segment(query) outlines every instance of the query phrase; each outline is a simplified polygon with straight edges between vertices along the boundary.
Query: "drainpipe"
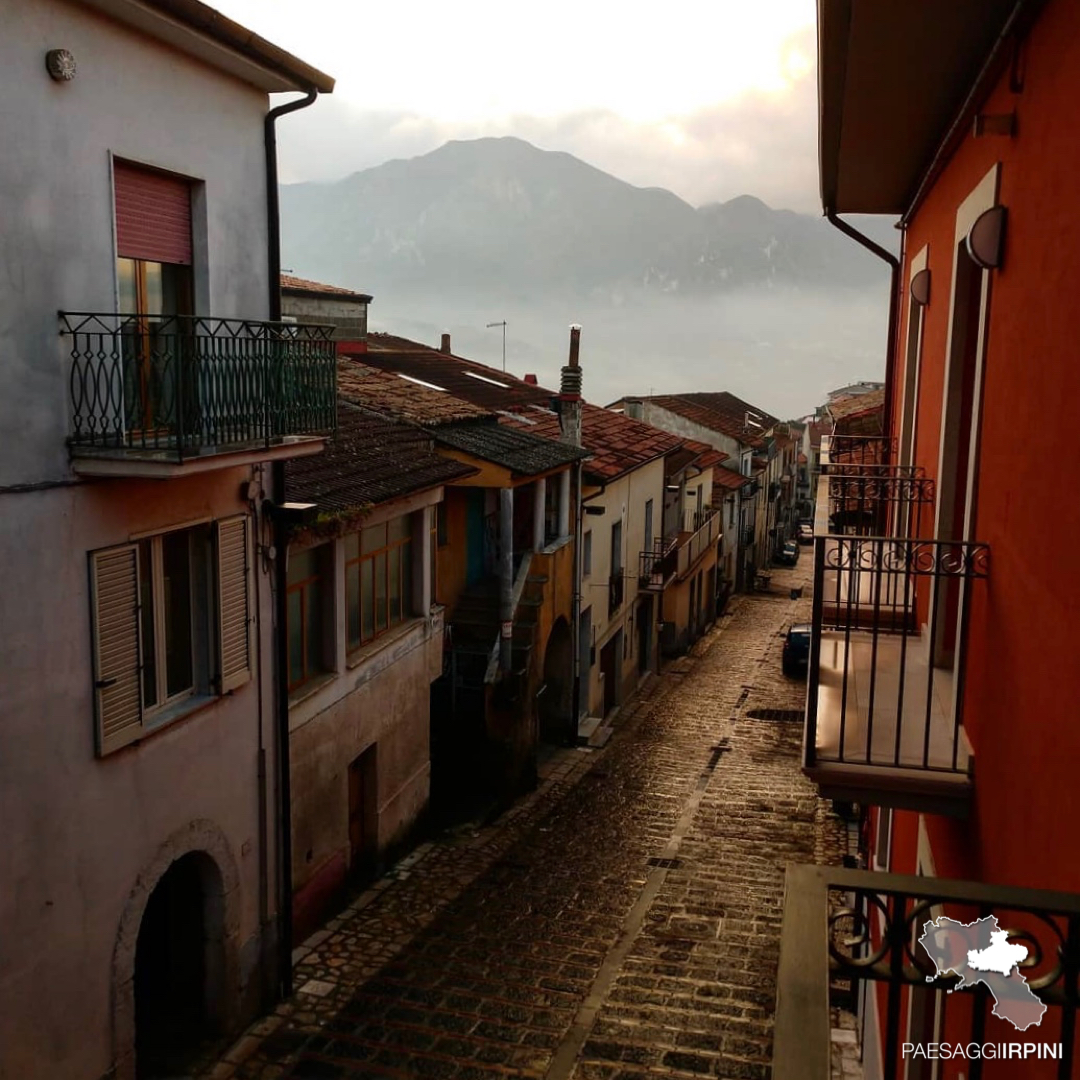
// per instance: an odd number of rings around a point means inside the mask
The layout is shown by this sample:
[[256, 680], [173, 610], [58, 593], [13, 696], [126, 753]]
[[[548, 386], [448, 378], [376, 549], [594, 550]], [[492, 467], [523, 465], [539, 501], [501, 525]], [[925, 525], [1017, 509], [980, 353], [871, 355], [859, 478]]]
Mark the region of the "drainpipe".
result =
[[[583, 466], [579, 459], [575, 469], [575, 493], [576, 519], [574, 523], [575, 539], [571, 620], [572, 676], [571, 714], [566, 735], [569, 746], [577, 745], [581, 700], [580, 621], [582, 598], [582, 582], [583, 502], [582, 496]], [[570, 339], [568, 361], [561, 371], [559, 402], [560, 440], [576, 447], [583, 446], [582, 427], [582, 373], [579, 361], [581, 326], [573, 323], [570, 327]], [[560, 502], [560, 517], [569, 510], [569, 498]]]
[[893, 402], [899, 296], [900, 262], [895, 256], [837, 216], [833, 210], [827, 208], [825, 215], [830, 223], [872, 253], [889, 264], [891, 271], [885, 380], [885, 394], [883, 410], [883, 434], [888, 448], [893, 426]]
[[[272, 567], [272, 593], [274, 605], [275, 660], [274, 664], [277, 774], [278, 898], [278, 966], [280, 995], [287, 998], [293, 994], [292, 948], [293, 940], [291, 801], [289, 722], [287, 615], [287, 532], [283, 522], [276, 516], [273, 523], [273, 541], [276, 554]], [[318, 91], [311, 87], [304, 97], [271, 109], [264, 119], [267, 217], [268, 310], [271, 322], [281, 319], [280, 275], [281, 269], [279, 202], [275, 120], [284, 115], [308, 107], [317, 99]], [[271, 468], [271, 499], [277, 507], [285, 503], [285, 462], [273, 462]]]

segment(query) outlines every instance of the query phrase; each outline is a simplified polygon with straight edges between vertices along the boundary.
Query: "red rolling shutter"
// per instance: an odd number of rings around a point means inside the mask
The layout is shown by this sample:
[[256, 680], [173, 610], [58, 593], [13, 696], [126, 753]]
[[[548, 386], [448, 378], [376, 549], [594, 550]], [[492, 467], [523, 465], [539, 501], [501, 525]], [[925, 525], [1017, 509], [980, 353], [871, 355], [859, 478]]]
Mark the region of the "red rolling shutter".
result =
[[139, 168], [119, 161], [114, 161], [114, 183], [118, 256], [165, 263], [190, 265], [192, 261], [191, 226], [191, 185], [184, 179]]

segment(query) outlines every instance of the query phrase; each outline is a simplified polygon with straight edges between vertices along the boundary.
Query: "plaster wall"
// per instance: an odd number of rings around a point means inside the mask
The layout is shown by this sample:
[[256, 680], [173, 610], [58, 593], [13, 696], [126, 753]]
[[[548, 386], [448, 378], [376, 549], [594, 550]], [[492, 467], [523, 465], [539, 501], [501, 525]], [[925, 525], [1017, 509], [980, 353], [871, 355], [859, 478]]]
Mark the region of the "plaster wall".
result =
[[[645, 546], [645, 502], [653, 499], [654, 535], [658, 533], [665, 484], [663, 459], [659, 458], [611, 482], [587, 501], [586, 506], [603, 507], [603, 515], [586, 515], [583, 527], [592, 531], [592, 571], [582, 582], [582, 608], [592, 608], [592, 642], [595, 646], [595, 662], [591, 665], [587, 680], [582, 672], [582, 687], [588, 685], [589, 710], [594, 716], [603, 705], [599, 654], [603, 646], [622, 628], [623, 632], [622, 684], [617, 695], [620, 701], [632, 690], [638, 678], [636, 629], [632, 624], [637, 608], [639, 554]], [[611, 539], [612, 523], [622, 520], [623, 604], [609, 616], [609, 576], [611, 572]]]
[[173, 481], [112, 480], [4, 497], [0, 523], [0, 562], [7, 574], [0, 609], [0, 647], [6, 662], [0, 688], [0, 814], [5, 837], [0, 856], [0, 1044], [0, 1075], [25, 1080], [98, 1080], [114, 1063], [113, 965], [122, 921], [131, 896], [148, 891], [169, 862], [167, 840], [206, 821], [222, 836], [223, 857], [237, 867], [236, 996], [230, 1011], [238, 1020], [253, 1013], [264, 999], [259, 974], [263, 935], [260, 923], [260, 859], [265, 859], [267, 915], [274, 913], [272, 840], [262, 847], [263, 814], [258, 775], [260, 747], [267, 751], [266, 775], [274, 777], [271, 668], [257, 659], [272, 655], [269, 581], [256, 556], [252, 602], [260, 611], [252, 681], [104, 759], [95, 756], [87, 553], [142, 533], [246, 512], [238, 493], [252, 470], [239, 468]]
[[[1063, 826], [1080, 812], [1073, 766], [1080, 754], [1080, 731], [1072, 719], [1079, 686], [1071, 631], [1080, 589], [1080, 573], [1071, 542], [1080, 527], [1070, 463], [1054, 465], [1054, 449], [1072, 445], [1080, 399], [1080, 376], [1075, 361], [1075, 293], [1080, 274], [1080, 218], [1076, 215], [1075, 180], [1080, 163], [1080, 116], [1062, 105], [1080, 92], [1080, 9], [1062, 0], [1050, 0], [1025, 42], [1022, 88], [1015, 92], [1006, 73], [980, 108], [985, 114], [1017, 113], [1014, 136], [966, 136], [909, 224], [904, 281], [914, 258], [925, 258], [932, 275], [918, 386], [915, 460], [933, 476], [938, 471], [944, 382], [951, 319], [956, 237], [961, 207], [989, 173], [999, 165], [997, 202], [1009, 209], [1003, 267], [989, 272], [979, 446], [972, 479], [971, 537], [991, 545], [990, 579], [972, 590], [963, 723], [974, 748], [977, 765], [973, 814], [967, 823], [927, 817], [927, 829], [940, 874], [1067, 891], [1080, 891], [1076, 838]], [[904, 343], [910, 315], [906, 289], [897, 340]], [[894, 397], [898, 409], [903, 399], [903, 366], [898, 364]]]
[[[70, 475], [65, 440], [69, 430], [67, 342], [58, 333], [57, 311], [114, 312], [116, 304], [112, 155], [195, 179], [193, 215], [197, 313], [265, 319], [267, 312], [266, 208], [263, 118], [268, 107], [267, 94], [82, 7], [59, 0], [0, 0], [0, 68], [4, 73], [4, 107], [0, 120], [4, 152], [0, 157], [0, 203], [4, 208], [4, 237], [0, 252], [3, 298], [0, 317], [0, 430], [19, 433], [0, 458], [0, 486], [66, 479]], [[54, 83], [45, 71], [44, 53], [59, 46], [71, 50], [78, 66], [74, 81]]]

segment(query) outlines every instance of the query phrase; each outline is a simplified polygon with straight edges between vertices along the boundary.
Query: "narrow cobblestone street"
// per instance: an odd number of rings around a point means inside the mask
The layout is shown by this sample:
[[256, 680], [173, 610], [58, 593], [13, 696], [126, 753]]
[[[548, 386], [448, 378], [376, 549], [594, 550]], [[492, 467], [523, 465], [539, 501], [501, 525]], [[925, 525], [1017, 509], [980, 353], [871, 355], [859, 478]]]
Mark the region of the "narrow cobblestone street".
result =
[[840, 861], [845, 829], [798, 769], [804, 684], [780, 674], [782, 631], [809, 616], [810, 595], [792, 601], [789, 588], [809, 584], [810, 558], [774, 573], [771, 593], [738, 597], [691, 653], [648, 682], [619, 714], [614, 739], [602, 751], [566, 750], [547, 761], [539, 789], [494, 823], [423, 845], [296, 952], [296, 996], [250, 1030], [206, 1075], [213, 1079], [428, 1077], [479, 1080], [519, 1077], [627, 1080], [654, 1076], [768, 1078], [784, 869], [788, 862]]

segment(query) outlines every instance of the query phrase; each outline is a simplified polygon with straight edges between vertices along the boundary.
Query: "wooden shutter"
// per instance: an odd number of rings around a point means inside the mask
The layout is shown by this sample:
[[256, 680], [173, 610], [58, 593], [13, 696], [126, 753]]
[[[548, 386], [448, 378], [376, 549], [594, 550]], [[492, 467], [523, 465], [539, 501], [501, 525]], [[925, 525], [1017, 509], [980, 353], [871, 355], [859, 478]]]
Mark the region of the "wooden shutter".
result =
[[219, 667], [219, 693], [225, 693], [242, 685], [250, 679], [250, 624], [248, 538], [248, 519], [244, 514], [219, 521], [217, 525], [217, 558], [219, 619], [218, 623]]
[[137, 739], [142, 731], [142, 710], [138, 549], [136, 545], [123, 545], [89, 553], [90, 569], [94, 695], [97, 753], [104, 756]]
[[186, 265], [192, 264], [191, 184], [183, 178], [144, 169], [116, 160], [113, 167], [118, 257]]

